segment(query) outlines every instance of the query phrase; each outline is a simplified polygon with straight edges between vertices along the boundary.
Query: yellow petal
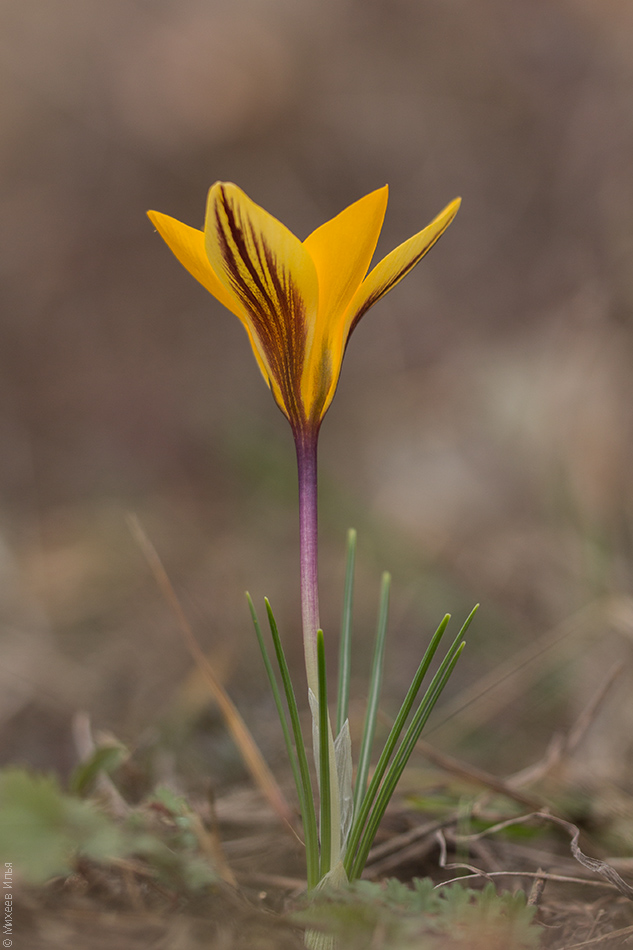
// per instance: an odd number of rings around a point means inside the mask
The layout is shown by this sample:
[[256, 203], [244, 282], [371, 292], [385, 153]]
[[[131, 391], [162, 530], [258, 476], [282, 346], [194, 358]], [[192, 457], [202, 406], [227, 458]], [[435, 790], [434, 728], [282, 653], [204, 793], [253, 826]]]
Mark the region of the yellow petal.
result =
[[267, 371], [254, 344], [248, 323], [239, 303], [218, 279], [209, 262], [205, 249], [205, 237], [204, 232], [186, 225], [167, 215], [154, 211], [147, 211], [148, 216], [163, 239], [183, 266], [222, 304], [239, 318], [246, 330], [258, 364], [266, 383], [270, 386]]
[[322, 419], [336, 390], [344, 349], [344, 313], [364, 277], [374, 252], [383, 221], [388, 197], [388, 187], [384, 186], [359, 200], [312, 233], [303, 243], [315, 263], [319, 285], [319, 308], [315, 330], [304, 370], [302, 385], [303, 404], [310, 407], [313, 419]]
[[148, 211], [148, 216], [165, 242], [182, 265], [222, 304], [242, 319], [238, 303], [218, 279], [210, 264], [206, 254], [204, 242], [204, 233], [160, 212]]
[[363, 282], [352, 300], [345, 317], [345, 345], [357, 323], [367, 310], [397, 284], [422, 258], [441, 236], [454, 218], [462, 200], [458, 198], [452, 202], [423, 230], [406, 241], [387, 255], [369, 274]]
[[384, 218], [388, 196], [388, 186], [384, 186], [357, 201], [313, 232], [303, 243], [315, 263], [319, 285], [319, 322], [335, 322], [342, 314], [364, 278], [374, 253]]
[[280, 407], [295, 426], [305, 421], [306, 411], [301, 398], [301, 380], [305, 357], [311, 346], [318, 304], [318, 282], [314, 264], [308, 252], [295, 235], [271, 215], [252, 201], [235, 184], [218, 182], [209, 191], [205, 227], [205, 246], [210, 265], [227, 292], [239, 301], [244, 318], [250, 330], [252, 343], [261, 364], [265, 365], [272, 392]]

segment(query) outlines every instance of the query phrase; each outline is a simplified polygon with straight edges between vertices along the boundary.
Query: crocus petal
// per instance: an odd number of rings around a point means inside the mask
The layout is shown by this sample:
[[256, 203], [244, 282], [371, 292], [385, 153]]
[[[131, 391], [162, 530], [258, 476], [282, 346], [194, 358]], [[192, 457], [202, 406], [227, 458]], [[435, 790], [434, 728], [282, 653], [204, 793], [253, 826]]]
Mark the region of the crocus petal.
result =
[[302, 386], [303, 403], [310, 406], [322, 417], [336, 389], [344, 347], [344, 327], [343, 316], [353, 296], [360, 286], [374, 253], [384, 218], [388, 196], [388, 187], [384, 186], [357, 201], [313, 232], [303, 243], [315, 263], [319, 285], [319, 306], [311, 353], [308, 353]]
[[319, 284], [319, 322], [336, 323], [364, 278], [374, 253], [384, 218], [388, 196], [388, 186], [384, 186], [355, 202], [335, 217], [315, 230], [303, 243], [315, 263]]
[[299, 398], [305, 357], [311, 346], [318, 304], [318, 279], [311, 256], [298, 239], [280, 222], [250, 199], [235, 184], [218, 182], [209, 191], [205, 227], [205, 244], [207, 257], [214, 272], [229, 294], [239, 301], [242, 317], [250, 328], [253, 345], [260, 362], [264, 364], [271, 389], [278, 404], [295, 428], [301, 428], [309, 414]]
[[461, 199], [457, 198], [446, 207], [427, 227], [396, 248], [377, 264], [365, 279], [352, 300], [345, 317], [345, 344], [360, 319], [374, 303], [380, 299], [400, 281], [422, 258], [438, 240], [447, 228], [455, 216], [461, 203]]
[[210, 264], [206, 253], [204, 232], [189, 226], [165, 214], [154, 211], [147, 211], [148, 216], [165, 242], [182, 265], [222, 304], [240, 319], [246, 330], [262, 374], [268, 385], [270, 385], [266, 368], [262, 361], [253, 341], [251, 331], [240, 304], [219, 280]]
[[206, 255], [204, 232], [189, 226], [165, 214], [154, 211], [147, 211], [148, 216], [165, 242], [182, 265], [221, 303], [232, 312], [241, 318], [239, 304], [218, 279]]

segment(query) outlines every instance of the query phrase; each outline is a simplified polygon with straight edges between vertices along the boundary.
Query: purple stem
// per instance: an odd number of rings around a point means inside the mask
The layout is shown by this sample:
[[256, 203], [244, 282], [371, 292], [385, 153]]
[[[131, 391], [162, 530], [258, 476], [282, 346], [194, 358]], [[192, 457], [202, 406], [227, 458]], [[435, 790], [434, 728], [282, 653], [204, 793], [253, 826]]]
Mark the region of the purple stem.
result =
[[303, 634], [306, 670], [308, 686], [318, 698], [318, 682], [316, 637], [319, 626], [318, 570], [317, 559], [318, 546], [317, 517], [317, 452], [318, 432], [295, 434], [295, 440], [298, 470], [300, 530], [300, 580]]

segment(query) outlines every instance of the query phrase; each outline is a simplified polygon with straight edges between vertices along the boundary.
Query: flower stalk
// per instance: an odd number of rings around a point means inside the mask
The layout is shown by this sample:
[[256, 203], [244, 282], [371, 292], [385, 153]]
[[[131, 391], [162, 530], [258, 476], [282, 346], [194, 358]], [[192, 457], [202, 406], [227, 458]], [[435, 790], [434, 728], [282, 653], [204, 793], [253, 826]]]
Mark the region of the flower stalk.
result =
[[318, 568], [318, 512], [317, 455], [318, 433], [295, 434], [298, 479], [300, 544], [300, 582], [302, 621], [305, 664], [308, 687], [315, 696], [319, 695], [317, 652], [317, 632], [320, 626], [319, 613]]
[[313, 746], [319, 781], [321, 805], [320, 841], [321, 845], [321, 879], [339, 862], [341, 851], [341, 817], [339, 772], [333, 734], [327, 704], [324, 640], [319, 618], [318, 563], [318, 494], [317, 463], [318, 429], [295, 433], [299, 497], [300, 557], [300, 580], [303, 638], [308, 693], [313, 723]]

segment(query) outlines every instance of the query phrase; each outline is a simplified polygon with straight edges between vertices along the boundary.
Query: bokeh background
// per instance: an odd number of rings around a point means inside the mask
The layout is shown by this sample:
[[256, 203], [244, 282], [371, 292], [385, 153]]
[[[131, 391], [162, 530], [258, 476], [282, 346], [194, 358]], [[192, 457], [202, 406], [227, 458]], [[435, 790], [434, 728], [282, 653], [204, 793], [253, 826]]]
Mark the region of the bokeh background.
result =
[[274, 764], [281, 745], [242, 594], [272, 598], [297, 675], [301, 676], [294, 465], [291, 435], [259, 376], [243, 330], [174, 260], [144, 215], [152, 207], [201, 227], [207, 188], [217, 179], [233, 180], [302, 237], [364, 193], [389, 182], [390, 201], [378, 255], [419, 230], [458, 193], [464, 198], [460, 215], [428, 258], [363, 320], [348, 350], [339, 391], [323, 427], [321, 443], [322, 617], [334, 657], [347, 526], [359, 531], [354, 715], [360, 715], [381, 570], [393, 572], [394, 592], [384, 706], [391, 713], [428, 635], [447, 609], [460, 621], [476, 600], [483, 605], [431, 741], [504, 775], [541, 757], [553, 732], [570, 727], [618, 660], [625, 666], [582, 747], [577, 772], [624, 783], [630, 761], [631, 686], [633, 221], [633, 8], [622, 0], [0, 0], [0, 207], [2, 312], [0, 326], [0, 758], [67, 772], [76, 760], [71, 721], [79, 709], [138, 750], [154, 750], [154, 769], [203, 773], [219, 784], [242, 776], [239, 760], [126, 524], [126, 513], [136, 513], [156, 546], [203, 646]]

